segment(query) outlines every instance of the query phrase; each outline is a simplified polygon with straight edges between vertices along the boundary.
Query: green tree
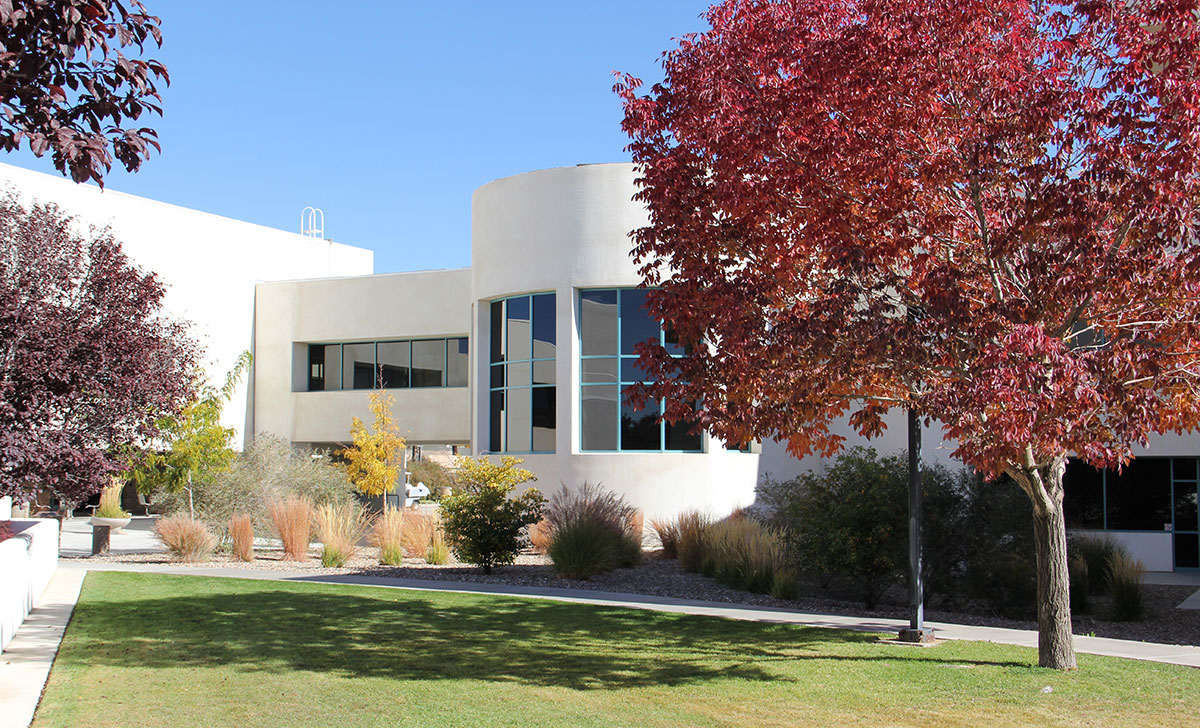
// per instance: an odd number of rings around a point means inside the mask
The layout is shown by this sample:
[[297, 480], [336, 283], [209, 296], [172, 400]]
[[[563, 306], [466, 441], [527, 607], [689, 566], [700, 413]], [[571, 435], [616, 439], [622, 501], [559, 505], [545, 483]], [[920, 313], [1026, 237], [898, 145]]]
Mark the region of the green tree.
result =
[[351, 428], [352, 444], [340, 453], [347, 461], [347, 472], [350, 482], [363, 494], [373, 496], [383, 495], [395, 489], [403, 464], [405, 442], [391, 412], [396, 399], [380, 390], [375, 390], [369, 395], [370, 401], [369, 408], [376, 417], [372, 430], [368, 431], [364, 423], [357, 417], [353, 418]]
[[476, 459], [460, 458], [458, 462], [458, 480], [464, 489], [444, 499], [441, 504], [446, 536], [458, 559], [481, 566], [485, 574], [490, 574], [494, 566], [512, 563], [523, 543], [523, 531], [542, 517], [545, 499], [537, 489], [531, 487], [515, 499], [512, 495], [518, 485], [537, 478], [529, 471], [518, 467], [523, 460], [505, 455], [498, 465], [483, 457]]
[[219, 389], [208, 386], [201, 391], [200, 396], [186, 407], [180, 415], [159, 420], [158, 427], [161, 433], [160, 448], [150, 448], [132, 458], [133, 464], [129, 476], [141, 493], [148, 493], [159, 487], [171, 492], [187, 491], [189, 499], [189, 515], [194, 518], [193, 483], [195, 477], [228, 470], [236, 456], [231, 443], [236, 431], [219, 424], [224, 405], [231, 397], [253, 359], [249, 352], [243, 352]]

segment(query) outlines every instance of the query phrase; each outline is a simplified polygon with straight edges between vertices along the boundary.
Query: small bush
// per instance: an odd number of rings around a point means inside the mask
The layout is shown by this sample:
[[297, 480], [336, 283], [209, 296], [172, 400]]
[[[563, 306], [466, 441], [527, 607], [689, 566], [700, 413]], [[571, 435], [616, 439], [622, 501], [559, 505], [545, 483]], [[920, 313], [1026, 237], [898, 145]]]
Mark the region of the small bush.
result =
[[548, 551], [558, 576], [575, 579], [587, 579], [598, 573], [633, 566], [641, 558], [641, 525], [640, 512], [625, 502], [621, 496], [585, 482], [579, 489], [569, 489], [564, 485], [552, 499], [546, 511], [545, 520], [552, 535]]
[[552, 540], [552, 530], [547, 520], [544, 518], [528, 527], [528, 535], [531, 547], [533, 551], [539, 554], [547, 554]]
[[341, 567], [356, 555], [359, 543], [370, 529], [372, 520], [357, 503], [326, 503], [318, 508], [315, 515], [318, 535], [322, 543], [321, 562], [324, 567]]
[[443, 500], [441, 504], [447, 541], [458, 558], [464, 562], [479, 565], [487, 575], [497, 565], [512, 563], [523, 544], [523, 537], [526, 527], [541, 520], [545, 499], [536, 489], [530, 488], [518, 497], [511, 497], [517, 485], [534, 478], [533, 474], [516, 466], [522, 462], [519, 458], [503, 456], [499, 465], [485, 459], [460, 458], [457, 478], [464, 489]]
[[445, 541], [444, 532], [440, 524], [436, 524], [433, 529], [432, 533], [431, 542], [425, 554], [425, 559], [428, 564], [435, 565], [445, 565], [449, 560], [449, 549]]
[[1128, 558], [1129, 554], [1123, 545], [1107, 537], [1101, 536], [1080, 535], [1072, 538], [1069, 543], [1069, 550], [1073, 557], [1078, 557], [1086, 564], [1089, 577], [1089, 589], [1091, 594], [1097, 595], [1106, 594], [1111, 581], [1110, 564], [1114, 556]]
[[188, 562], [208, 561], [217, 542], [215, 538], [201, 520], [178, 516], [159, 518], [154, 525], [154, 533], [176, 560]]
[[312, 503], [307, 497], [293, 495], [271, 503], [267, 510], [272, 523], [283, 544], [284, 558], [292, 560], [303, 560], [307, 559], [312, 530], [312, 522], [313, 510]]
[[1108, 588], [1112, 601], [1111, 619], [1119, 621], [1131, 621], [1140, 620], [1143, 615], [1143, 601], [1142, 584], [1145, 568], [1141, 562], [1121, 552], [1114, 552], [1107, 563], [1109, 583]]
[[650, 519], [650, 525], [662, 550], [662, 554], [665, 558], [674, 559], [678, 557], [679, 528], [677, 521], [670, 520]]
[[705, 531], [712, 521], [710, 517], [697, 511], [686, 511], [680, 515], [676, 521], [678, 559], [682, 568], [686, 571], [693, 572], [701, 572], [706, 549], [705, 538]]
[[403, 537], [404, 533], [404, 510], [388, 507], [378, 517], [369, 538], [369, 543], [380, 550], [380, 563], [386, 565], [402, 565], [405, 553]]
[[242, 561], [249, 562], [254, 560], [253, 546], [254, 532], [252, 521], [248, 515], [236, 514], [230, 518], [229, 530], [231, 537], [233, 554]]
[[114, 478], [109, 486], [105, 487], [101, 493], [98, 506], [94, 513], [95, 517], [119, 519], [127, 518], [131, 515], [121, 508], [121, 494], [124, 487], [124, 483]]

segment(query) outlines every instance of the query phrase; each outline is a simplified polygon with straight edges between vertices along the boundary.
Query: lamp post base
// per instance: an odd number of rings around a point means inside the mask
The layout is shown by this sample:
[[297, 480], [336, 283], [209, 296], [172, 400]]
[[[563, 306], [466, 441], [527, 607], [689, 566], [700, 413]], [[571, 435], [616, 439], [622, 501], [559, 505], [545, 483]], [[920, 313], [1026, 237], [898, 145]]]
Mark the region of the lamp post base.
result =
[[918, 644], [931, 643], [935, 641], [933, 630], [928, 628], [920, 629], [904, 628], [899, 631], [897, 641]]

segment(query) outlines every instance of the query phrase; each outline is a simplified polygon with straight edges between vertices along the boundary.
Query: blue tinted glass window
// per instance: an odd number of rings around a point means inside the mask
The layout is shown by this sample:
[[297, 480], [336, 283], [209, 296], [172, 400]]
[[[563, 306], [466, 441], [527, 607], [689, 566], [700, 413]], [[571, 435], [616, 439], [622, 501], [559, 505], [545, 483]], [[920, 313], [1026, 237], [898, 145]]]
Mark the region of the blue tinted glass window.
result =
[[555, 293], [546, 293], [512, 297], [491, 303], [491, 342], [492, 362], [489, 380], [491, 390], [489, 448], [491, 452], [553, 452], [555, 448], [555, 404], [556, 330]]

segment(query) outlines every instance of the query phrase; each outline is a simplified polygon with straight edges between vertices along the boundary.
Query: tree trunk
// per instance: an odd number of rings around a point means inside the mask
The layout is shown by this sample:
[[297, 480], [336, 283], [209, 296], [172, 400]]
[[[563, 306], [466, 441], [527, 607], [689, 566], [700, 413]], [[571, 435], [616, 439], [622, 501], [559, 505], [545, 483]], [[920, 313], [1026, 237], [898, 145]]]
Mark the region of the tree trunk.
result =
[[1076, 669], [1076, 662], [1073, 646], [1069, 591], [1069, 578], [1062, 482], [1066, 459], [1065, 455], [1051, 459], [1051, 463], [1011, 467], [1008, 472], [1031, 499], [1033, 506], [1037, 577], [1037, 602], [1039, 641], [1039, 666], [1063, 670]]

